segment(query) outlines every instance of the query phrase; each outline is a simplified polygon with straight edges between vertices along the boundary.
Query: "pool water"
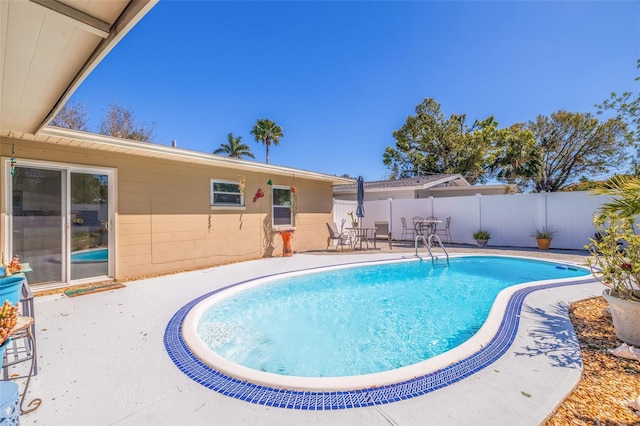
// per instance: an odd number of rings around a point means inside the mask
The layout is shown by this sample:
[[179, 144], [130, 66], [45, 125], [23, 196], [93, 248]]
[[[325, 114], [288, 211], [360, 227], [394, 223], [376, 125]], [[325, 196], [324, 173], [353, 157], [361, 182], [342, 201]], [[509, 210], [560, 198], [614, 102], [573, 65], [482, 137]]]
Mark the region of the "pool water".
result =
[[534, 281], [575, 277], [590, 274], [586, 269], [520, 258], [474, 256], [451, 259], [449, 266], [423, 261], [416, 261], [374, 265], [327, 271], [278, 280], [249, 289], [215, 303], [202, 316], [198, 324], [198, 335], [210, 349], [228, 360], [252, 369], [283, 375], [310, 377], [333, 377], [371, 374], [415, 364], [445, 352], [463, 343], [476, 333], [483, 324], [497, 295], [502, 289], [516, 284]]
[[75, 252], [71, 254], [71, 262], [74, 263], [108, 262], [108, 248], [98, 248], [94, 249], [86, 250]]

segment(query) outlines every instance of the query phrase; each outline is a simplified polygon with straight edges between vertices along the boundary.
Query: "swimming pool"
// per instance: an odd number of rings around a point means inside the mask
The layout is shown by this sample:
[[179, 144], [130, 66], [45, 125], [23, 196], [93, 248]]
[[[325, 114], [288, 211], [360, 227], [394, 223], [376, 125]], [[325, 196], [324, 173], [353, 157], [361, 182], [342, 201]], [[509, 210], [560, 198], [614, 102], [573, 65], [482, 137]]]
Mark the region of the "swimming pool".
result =
[[[504, 342], [512, 340], [517, 326], [519, 309], [524, 295], [537, 289], [576, 282], [578, 276], [590, 275], [588, 270], [571, 265], [558, 268], [556, 263], [520, 259], [515, 264], [516, 275], [511, 277], [510, 288], [504, 291], [495, 290], [487, 303], [483, 302], [483, 320], [491, 312], [483, 325], [473, 325], [458, 336], [454, 349], [445, 348], [425, 361], [409, 361], [409, 365], [370, 374], [349, 375], [341, 377], [317, 377], [285, 376], [243, 367], [216, 354], [200, 342], [197, 332], [199, 320], [211, 306], [220, 306], [221, 300], [231, 300], [275, 285], [275, 277], [244, 283], [239, 283], [203, 296], [185, 307], [172, 320], [165, 336], [165, 345], [172, 359], [190, 376], [204, 384], [198, 377], [206, 372], [208, 386], [227, 394], [252, 401], [257, 393], [274, 392], [271, 397], [259, 396], [255, 402], [300, 408], [317, 406], [318, 402], [296, 404], [297, 393], [312, 394], [317, 398], [330, 398], [338, 392], [340, 402], [330, 403], [322, 402], [324, 408], [342, 408], [388, 402], [420, 394], [459, 380], [484, 365], [492, 362], [506, 350]], [[503, 262], [514, 262], [513, 258], [475, 257], [452, 259], [451, 267], [431, 268], [431, 262], [406, 261], [400, 266], [396, 260], [392, 265], [371, 265], [362, 270], [358, 264], [331, 270], [322, 269], [322, 275], [331, 277], [337, 273], [343, 278], [352, 275], [373, 277], [386, 267], [415, 269], [423, 280], [430, 274], [451, 277], [451, 273], [461, 266], [472, 267], [472, 280], [477, 280], [479, 276], [491, 277], [503, 273], [497, 265]], [[538, 274], [535, 279], [521, 273], [523, 264], [534, 265], [534, 269], [544, 269], [552, 274]], [[176, 322], [180, 325], [179, 348], [167, 339], [170, 330]], [[275, 396], [283, 393], [294, 392], [290, 404]], [[244, 311], [248, 317], [256, 310], [250, 305], [246, 305]], [[468, 296], [473, 302], [482, 298], [472, 291]], [[332, 280], [341, 283], [336, 288], [348, 287], [344, 279]], [[228, 379], [235, 389], [231, 393], [224, 384]], [[309, 270], [288, 275], [307, 275], [301, 279], [307, 280]], [[196, 373], [191, 371], [194, 361], [200, 364], [196, 369], [203, 371]], [[451, 299], [464, 304], [462, 295], [457, 295]], [[367, 399], [362, 401], [358, 392], [367, 391]], [[455, 295], [450, 287], [445, 289], [446, 295]], [[537, 282], [512, 286], [525, 280]], [[468, 282], [458, 285], [468, 289]], [[349, 360], [351, 356], [347, 355], [343, 358]], [[370, 287], [365, 293], [372, 293]], [[398, 275], [397, 270], [392, 275]]]

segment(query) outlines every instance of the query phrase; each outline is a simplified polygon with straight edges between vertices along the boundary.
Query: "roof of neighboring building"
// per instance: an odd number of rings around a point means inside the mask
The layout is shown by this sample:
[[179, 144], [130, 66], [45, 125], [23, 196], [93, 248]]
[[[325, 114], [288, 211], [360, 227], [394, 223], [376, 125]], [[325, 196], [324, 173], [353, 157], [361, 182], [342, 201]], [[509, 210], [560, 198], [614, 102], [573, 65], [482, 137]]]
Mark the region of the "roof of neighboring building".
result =
[[[364, 187], [365, 191], [387, 191], [391, 189], [400, 189], [404, 190], [419, 189], [425, 189], [444, 184], [448, 184], [455, 186], [467, 187], [471, 186], [467, 180], [459, 174], [437, 174], [433, 175], [420, 176], [409, 178], [405, 178], [393, 180], [387, 180], [364, 182]], [[357, 181], [356, 183], [337, 185], [333, 187], [334, 194], [341, 193], [357, 193]]]

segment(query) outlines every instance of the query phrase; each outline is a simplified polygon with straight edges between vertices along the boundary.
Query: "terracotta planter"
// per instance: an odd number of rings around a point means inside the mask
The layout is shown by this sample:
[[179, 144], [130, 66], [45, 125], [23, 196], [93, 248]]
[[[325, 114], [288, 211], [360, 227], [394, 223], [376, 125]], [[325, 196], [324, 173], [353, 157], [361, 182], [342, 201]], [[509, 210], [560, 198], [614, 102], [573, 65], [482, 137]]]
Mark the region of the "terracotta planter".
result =
[[550, 247], [551, 239], [543, 238], [537, 238], [537, 240], [538, 248], [542, 250], [548, 250]]
[[293, 235], [292, 232], [289, 232], [285, 231], [280, 233], [283, 241], [283, 257], [291, 257], [293, 253], [292, 249], [292, 245], [291, 243]]
[[[603, 291], [603, 297], [608, 303], [610, 307], [613, 322], [616, 335], [621, 341], [633, 346], [640, 347], [640, 302], [632, 301], [621, 299], [611, 294], [611, 289], [607, 289]], [[640, 291], [635, 292], [640, 294]]]

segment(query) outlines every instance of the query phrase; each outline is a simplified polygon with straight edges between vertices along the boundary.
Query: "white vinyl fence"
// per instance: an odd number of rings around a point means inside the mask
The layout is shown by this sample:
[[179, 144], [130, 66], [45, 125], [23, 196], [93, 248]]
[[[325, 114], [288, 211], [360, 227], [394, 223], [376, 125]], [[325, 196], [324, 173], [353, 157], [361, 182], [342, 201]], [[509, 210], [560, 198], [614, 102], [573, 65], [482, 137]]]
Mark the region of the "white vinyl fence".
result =
[[[535, 238], [531, 236], [535, 229], [548, 226], [556, 231], [550, 248], [559, 249], [583, 249], [595, 232], [592, 222], [593, 215], [602, 204], [610, 199], [608, 196], [595, 196], [585, 190], [577, 192], [563, 192], [508, 195], [485, 195], [416, 199], [396, 199], [365, 201], [364, 206], [365, 214], [362, 220], [362, 226], [373, 226], [375, 221], [388, 221], [394, 241], [399, 240], [402, 233], [401, 217], [405, 217], [409, 227], [414, 216], [435, 216], [442, 221], [442, 227], [447, 217], [452, 217], [450, 231], [454, 243], [476, 244], [471, 235], [477, 230], [482, 229], [492, 233], [488, 246], [519, 247], [538, 247]], [[347, 213], [356, 211], [356, 201], [334, 200], [334, 219], [339, 229], [349, 227], [351, 220]]]

